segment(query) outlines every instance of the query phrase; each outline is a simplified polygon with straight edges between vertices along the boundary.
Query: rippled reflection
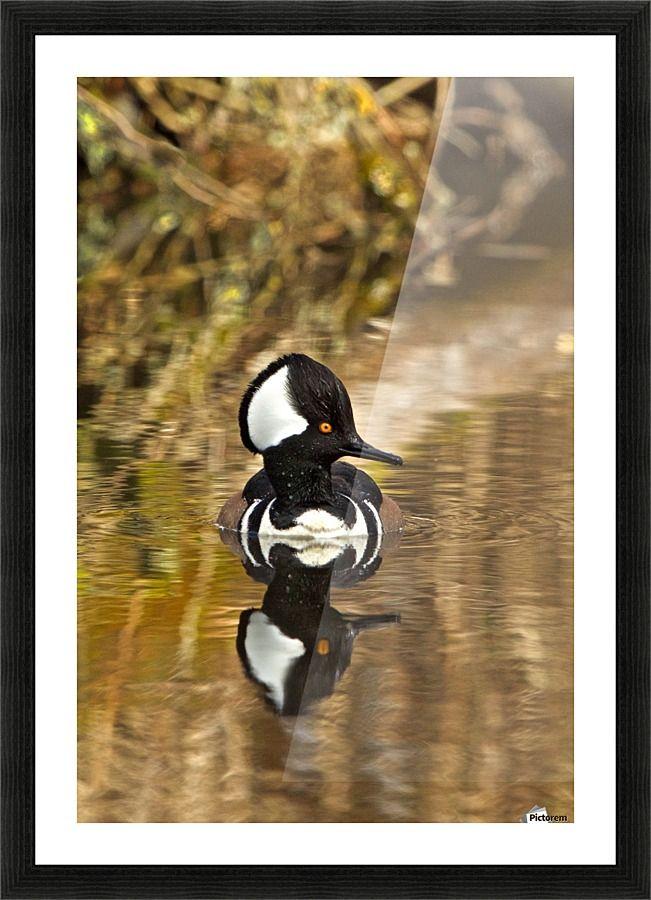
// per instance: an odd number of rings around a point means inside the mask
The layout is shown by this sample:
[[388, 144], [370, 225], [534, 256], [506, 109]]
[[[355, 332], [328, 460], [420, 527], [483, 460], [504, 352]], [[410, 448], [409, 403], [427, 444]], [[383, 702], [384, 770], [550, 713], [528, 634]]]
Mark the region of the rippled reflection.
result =
[[[331, 587], [352, 585], [373, 575], [382, 559], [377, 535], [338, 541], [295, 541], [293, 547], [279, 542], [261, 549], [259, 535], [243, 535], [240, 540], [247, 575], [267, 585], [261, 608], [246, 609], [240, 614], [236, 648], [248, 676], [263, 687], [266, 699], [277, 712], [283, 715], [305, 714], [314, 702], [330, 695], [350, 664], [356, 637], [364, 630], [401, 621], [398, 614], [344, 615], [330, 604]], [[225, 533], [226, 541], [233, 542], [234, 536]], [[256, 544], [257, 553], [252, 549], [251, 544]]]

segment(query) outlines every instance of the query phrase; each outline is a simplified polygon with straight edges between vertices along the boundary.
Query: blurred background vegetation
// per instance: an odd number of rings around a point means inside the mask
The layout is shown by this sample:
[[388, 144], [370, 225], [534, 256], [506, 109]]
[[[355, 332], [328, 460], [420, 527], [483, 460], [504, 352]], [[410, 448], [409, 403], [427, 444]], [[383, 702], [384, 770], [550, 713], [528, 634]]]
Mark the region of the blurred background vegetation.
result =
[[273, 342], [284, 326], [316, 329], [334, 341], [370, 317], [387, 312], [396, 300], [448, 85], [446, 80], [424, 79], [372, 84], [361, 79], [307, 79], [109, 78], [79, 80], [79, 312], [81, 413], [98, 400], [108, 402], [132, 388], [149, 388], [142, 415], [158, 417], [161, 406], [203, 403], [216, 375], [241, 369], [243, 360]]
[[[531, 123], [513, 86], [494, 81], [492, 107], [457, 109], [445, 136], [467, 161], [490, 155], [499, 174], [490, 193], [461, 167], [462, 183], [446, 186], [435, 171], [427, 182], [430, 162], [450, 88], [450, 79], [154, 78], [81, 78], [78, 85], [79, 177], [78, 249], [79, 413], [115, 435], [115, 412], [120, 411], [120, 438], [141, 441], [141, 453], [158, 455], [170, 421], [176, 433], [205, 423], [209, 401], [219, 413], [220, 398], [240, 389], [243, 373], [252, 374], [261, 351], [283, 349], [283, 336], [297, 335], [324, 358], [345, 352], [351, 337], [394, 309], [422, 201], [427, 243], [413, 246], [423, 284], [445, 289], [459, 280], [455, 257], [460, 246], [475, 243], [487, 257], [504, 255], [503, 244], [538, 193], [563, 168], [540, 128]], [[536, 257], [540, 248], [525, 247], [514, 254]]]

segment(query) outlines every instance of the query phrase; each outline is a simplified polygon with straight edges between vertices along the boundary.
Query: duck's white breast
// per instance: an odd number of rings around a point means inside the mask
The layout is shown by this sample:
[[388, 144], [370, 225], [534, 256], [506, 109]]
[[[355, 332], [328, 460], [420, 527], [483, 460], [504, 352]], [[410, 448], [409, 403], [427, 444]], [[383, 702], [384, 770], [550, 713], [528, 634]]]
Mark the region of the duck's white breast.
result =
[[276, 529], [272, 523], [270, 514], [274, 501], [272, 500], [265, 510], [261, 520], [258, 532], [261, 535], [283, 538], [304, 537], [308, 538], [321, 537], [354, 536], [366, 535], [368, 531], [364, 517], [361, 513], [357, 504], [351, 499], [355, 512], [355, 518], [351, 526], [347, 525], [344, 520], [324, 510], [318, 508], [307, 510], [297, 517], [293, 526], [287, 529]]

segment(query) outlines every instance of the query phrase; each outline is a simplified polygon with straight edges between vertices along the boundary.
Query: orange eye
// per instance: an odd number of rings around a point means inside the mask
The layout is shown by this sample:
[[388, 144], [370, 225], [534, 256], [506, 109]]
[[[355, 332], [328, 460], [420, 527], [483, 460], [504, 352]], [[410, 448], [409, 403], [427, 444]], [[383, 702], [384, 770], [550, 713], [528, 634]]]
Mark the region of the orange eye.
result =
[[331, 423], [325, 421], [321, 423], [320, 422], [319, 429], [323, 434], [327, 434], [332, 432], [332, 427]]

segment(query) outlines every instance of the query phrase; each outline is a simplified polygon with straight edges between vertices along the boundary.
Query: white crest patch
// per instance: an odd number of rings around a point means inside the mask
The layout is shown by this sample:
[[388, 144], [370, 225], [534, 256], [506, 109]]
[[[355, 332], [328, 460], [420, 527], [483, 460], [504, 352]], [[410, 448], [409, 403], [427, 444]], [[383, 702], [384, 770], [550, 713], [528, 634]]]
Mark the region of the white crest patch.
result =
[[244, 643], [245, 650], [251, 670], [256, 679], [268, 688], [270, 697], [278, 709], [282, 709], [284, 701], [284, 685], [287, 673], [293, 661], [305, 654], [305, 645], [299, 639], [287, 637], [262, 611], [254, 611], [250, 617]]
[[247, 414], [247, 424], [251, 440], [260, 453], [278, 444], [288, 437], [302, 433], [308, 426], [308, 421], [294, 410], [289, 400], [288, 370], [287, 366], [283, 366], [263, 383], [254, 394], [250, 402]]

